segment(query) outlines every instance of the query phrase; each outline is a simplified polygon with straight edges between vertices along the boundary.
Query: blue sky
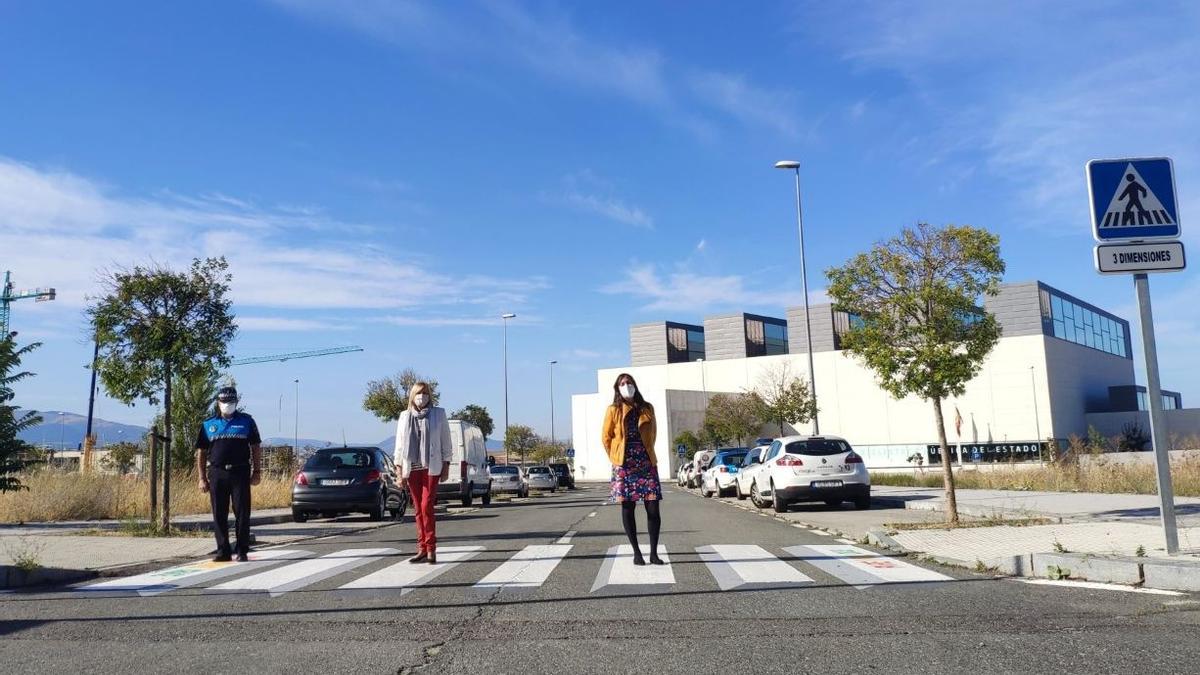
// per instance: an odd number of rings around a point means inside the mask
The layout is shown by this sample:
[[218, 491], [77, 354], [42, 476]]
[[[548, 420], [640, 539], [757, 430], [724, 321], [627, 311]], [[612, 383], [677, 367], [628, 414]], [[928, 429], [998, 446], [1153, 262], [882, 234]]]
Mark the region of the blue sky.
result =
[[[557, 433], [569, 434], [570, 394], [594, 391], [595, 368], [627, 364], [629, 323], [662, 319], [698, 321], [707, 314], [736, 309], [778, 315], [801, 299], [792, 182], [773, 162], [801, 159], [811, 285], [820, 298], [824, 269], [918, 221], [979, 224], [1000, 233], [1010, 281], [1038, 278], [1130, 318], [1134, 309], [1132, 283], [1094, 273], [1083, 166], [1092, 157], [1173, 156], [1187, 243], [1198, 245], [1188, 215], [1200, 212], [1199, 12], [1194, 3], [1059, 2], [772, 3], [677, 3], [341, 2], [282, 0], [258, 3], [4, 3], [0, 11], [0, 268], [13, 270], [18, 286], [56, 286], [57, 302], [14, 304], [14, 329], [46, 344], [26, 364], [39, 375], [20, 386], [18, 403], [38, 409], [85, 411], [90, 347], [81, 311], [101, 269], [150, 262], [182, 266], [193, 256], [224, 255], [231, 261], [240, 334], [230, 351], [243, 357], [358, 343], [364, 353], [235, 368], [248, 407], [268, 434], [291, 433], [295, 378], [300, 378], [300, 435], [375, 442], [392, 431], [359, 407], [365, 381], [411, 366], [440, 380], [446, 406], [481, 403], [503, 419], [500, 313], [518, 313], [509, 326], [510, 418], [550, 433], [548, 362], [555, 358]], [[1164, 383], [1194, 405], [1200, 395], [1195, 274], [1152, 277]], [[101, 417], [145, 424], [151, 411], [101, 400]]]

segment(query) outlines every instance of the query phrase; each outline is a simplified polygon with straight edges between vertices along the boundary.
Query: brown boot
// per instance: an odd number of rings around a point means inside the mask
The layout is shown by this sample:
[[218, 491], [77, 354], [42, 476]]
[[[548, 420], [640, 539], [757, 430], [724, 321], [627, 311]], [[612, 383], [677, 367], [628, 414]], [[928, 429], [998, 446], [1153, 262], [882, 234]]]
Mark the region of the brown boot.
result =
[[436, 557], [436, 553], [433, 551], [429, 551], [427, 554], [427, 562], [432, 565], [437, 564]]
[[420, 551], [408, 560], [408, 562], [413, 564], [425, 562], [429, 556], [427, 554], [425, 551]]

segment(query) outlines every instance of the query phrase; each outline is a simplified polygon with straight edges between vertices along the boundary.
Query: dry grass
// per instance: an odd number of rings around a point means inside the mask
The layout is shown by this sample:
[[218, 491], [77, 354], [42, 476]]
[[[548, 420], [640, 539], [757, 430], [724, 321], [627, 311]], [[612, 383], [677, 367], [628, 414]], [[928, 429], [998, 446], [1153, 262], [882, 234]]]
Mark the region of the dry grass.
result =
[[1021, 527], [1052, 524], [1056, 521], [1043, 517], [1006, 518], [1002, 516], [992, 517], [993, 518], [961, 520], [956, 523], [948, 523], [943, 520], [913, 523], [887, 523], [883, 525], [894, 533], [898, 531], [929, 530], [935, 529], [940, 530], [966, 528], [993, 527], [1002, 526]]
[[[115, 475], [67, 473], [43, 470], [22, 476], [20, 481], [30, 489], [17, 492], [0, 493], [0, 523], [47, 522], [71, 520], [146, 518], [149, 507], [149, 479]], [[209, 495], [201, 492], [194, 477], [181, 475], [171, 481], [172, 515], [208, 513], [210, 509]], [[289, 507], [291, 500], [291, 478], [264, 476], [261, 484], [252, 490], [253, 509]]]
[[[992, 489], [1042, 491], [1153, 494], [1157, 493], [1154, 465], [1131, 465], [1101, 460], [1087, 465], [1073, 463], [1051, 464], [1041, 468], [1002, 468], [987, 471], [955, 470], [956, 487], [966, 489]], [[1200, 497], [1200, 459], [1173, 460], [1171, 469], [1174, 492], [1178, 496]], [[944, 485], [941, 472], [934, 470], [918, 475], [907, 473], [872, 473], [872, 484], [881, 485], [940, 488]]]

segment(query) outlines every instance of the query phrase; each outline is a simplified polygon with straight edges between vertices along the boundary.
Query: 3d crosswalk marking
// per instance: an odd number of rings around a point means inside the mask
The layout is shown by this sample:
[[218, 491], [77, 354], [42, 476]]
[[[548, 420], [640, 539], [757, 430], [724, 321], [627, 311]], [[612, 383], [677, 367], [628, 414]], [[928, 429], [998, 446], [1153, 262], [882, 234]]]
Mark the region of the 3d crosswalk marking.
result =
[[953, 581], [953, 578], [906, 562], [878, 554], [855, 546], [843, 545], [807, 545], [784, 548], [786, 552], [859, 589], [881, 584], [923, 582]]
[[341, 586], [338, 590], [368, 590], [372, 591], [394, 589], [400, 589], [400, 594], [404, 595], [429, 582], [463, 562], [474, 557], [484, 550], [484, 546], [452, 546], [438, 548], [437, 555], [439, 562], [433, 565], [409, 563], [405, 561], [384, 568]]
[[398, 550], [391, 548], [373, 548], [369, 549], [348, 549], [237, 579], [209, 588], [210, 591], [226, 592], [231, 591], [268, 591], [271, 596], [277, 596], [287, 592], [313, 584], [335, 575], [379, 560], [385, 556], [399, 554]]
[[[664, 546], [659, 546], [659, 556], [667, 565], [650, 565], [638, 566], [633, 564], [633, 548], [628, 544], [622, 544], [609, 548], [605, 559], [591, 589], [591, 593], [608, 585], [628, 586], [641, 585], [665, 585], [674, 584], [675, 580], [669, 557]], [[643, 541], [640, 546], [648, 563], [649, 545]]]
[[792, 585], [812, 583], [812, 579], [757, 545], [714, 545], [697, 547], [696, 551], [708, 567], [721, 590], [728, 590], [749, 584]]
[[310, 556], [309, 552], [297, 550], [273, 549], [249, 553], [249, 562], [218, 562], [203, 560], [129, 577], [115, 579], [85, 586], [76, 590], [88, 592], [110, 592], [137, 593], [142, 596], [151, 596], [182, 588], [203, 584], [222, 578], [248, 572], [257, 572], [284, 561], [298, 559]]
[[476, 584], [475, 588], [528, 588], [541, 586], [573, 546], [553, 544], [549, 545], [529, 545], [493, 571]]

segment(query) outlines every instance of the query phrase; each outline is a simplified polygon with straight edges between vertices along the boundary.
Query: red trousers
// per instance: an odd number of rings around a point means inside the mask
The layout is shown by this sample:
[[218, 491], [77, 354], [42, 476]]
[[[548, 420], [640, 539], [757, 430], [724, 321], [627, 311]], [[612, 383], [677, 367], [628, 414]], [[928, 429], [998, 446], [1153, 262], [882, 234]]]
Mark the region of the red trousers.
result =
[[435, 508], [440, 475], [431, 475], [427, 469], [412, 470], [407, 479], [408, 488], [413, 507], [417, 532], [417, 550], [429, 553], [436, 553], [436, 541]]

